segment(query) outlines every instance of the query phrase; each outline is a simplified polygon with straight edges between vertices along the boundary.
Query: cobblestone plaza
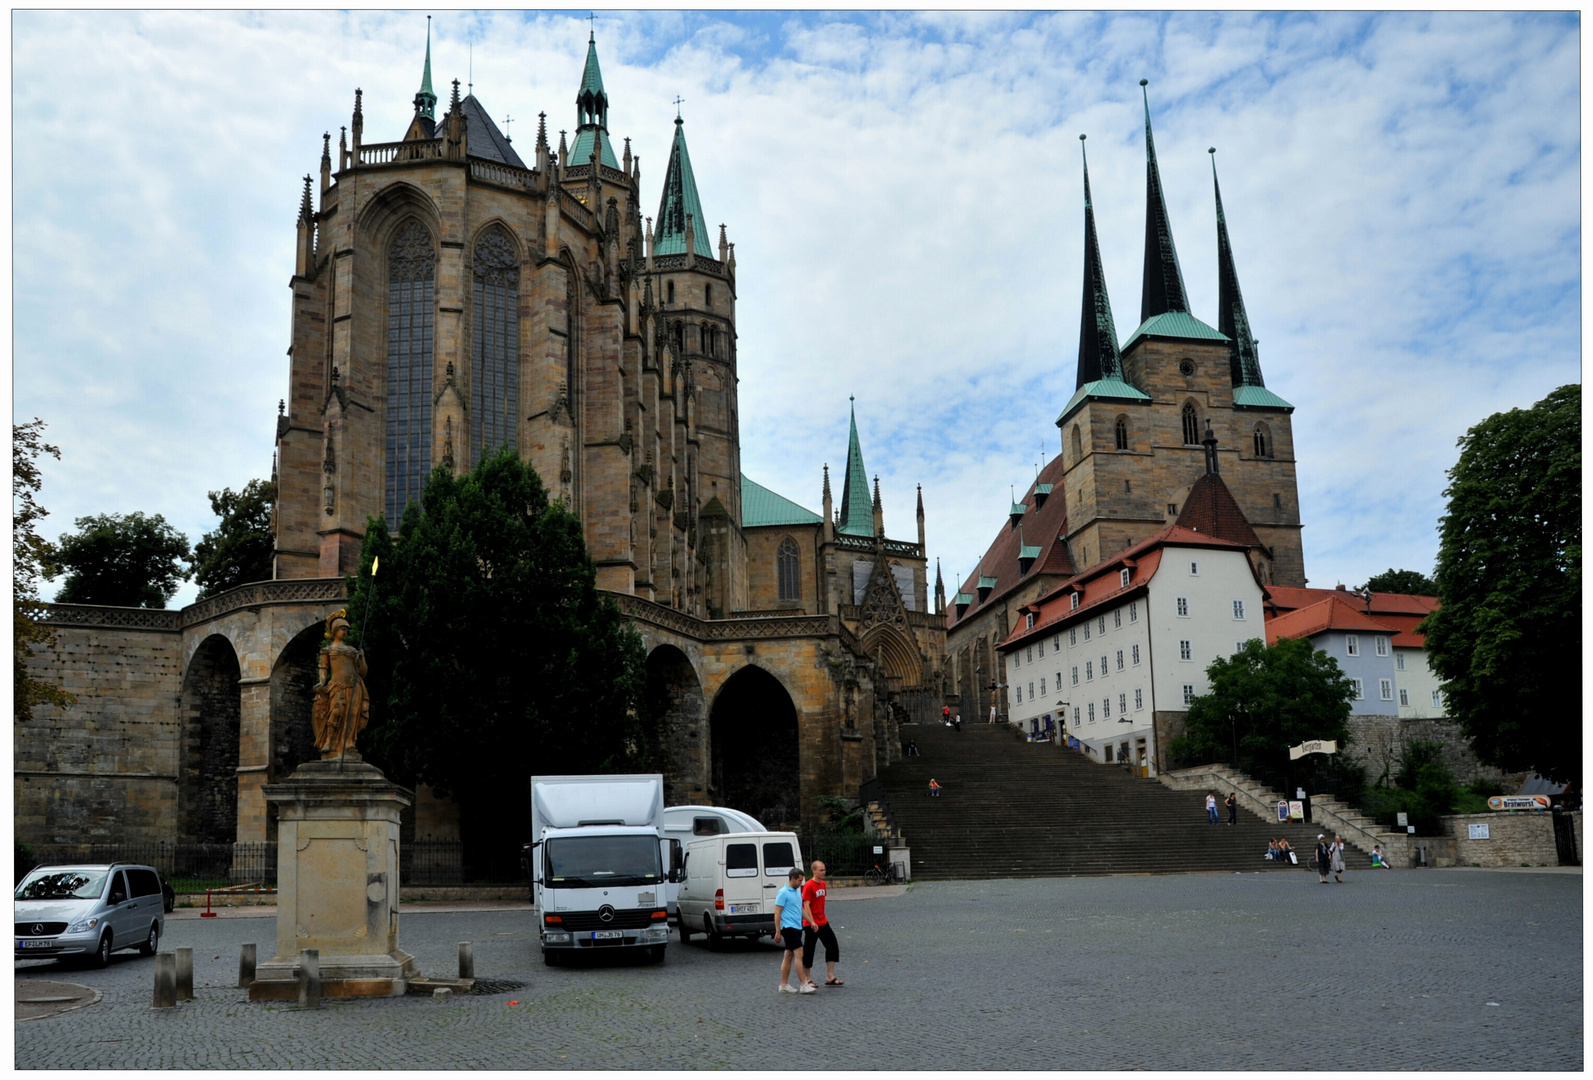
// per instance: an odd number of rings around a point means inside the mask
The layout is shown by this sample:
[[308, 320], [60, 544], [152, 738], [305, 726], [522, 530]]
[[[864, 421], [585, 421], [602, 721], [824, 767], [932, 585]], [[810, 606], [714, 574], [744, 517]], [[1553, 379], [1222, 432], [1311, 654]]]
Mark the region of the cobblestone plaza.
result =
[[831, 916], [841, 942], [843, 987], [804, 996], [776, 994], [779, 954], [772, 946], [739, 944], [719, 952], [674, 941], [663, 966], [613, 962], [551, 970], [540, 963], [531, 909], [403, 913], [402, 939], [428, 975], [451, 976], [459, 941], [474, 942], [478, 978], [523, 982], [516, 991], [439, 1000], [420, 998], [328, 1002], [319, 1012], [248, 1001], [235, 983], [240, 943], [258, 942], [264, 960], [275, 936], [273, 920], [236, 916], [201, 921], [185, 910], [170, 920], [162, 947], [194, 947], [196, 999], [168, 1012], [150, 1010], [154, 961], [118, 953], [106, 971], [65, 970], [50, 962], [17, 963], [17, 979], [80, 983], [104, 994], [96, 1005], [15, 1025], [17, 1068], [210, 1068], [1043, 1069], [1581, 1069], [1583, 1065], [1582, 879], [1580, 873], [1452, 871], [1361, 872], [1323, 888], [1311, 872], [927, 883], [899, 890], [835, 890]]

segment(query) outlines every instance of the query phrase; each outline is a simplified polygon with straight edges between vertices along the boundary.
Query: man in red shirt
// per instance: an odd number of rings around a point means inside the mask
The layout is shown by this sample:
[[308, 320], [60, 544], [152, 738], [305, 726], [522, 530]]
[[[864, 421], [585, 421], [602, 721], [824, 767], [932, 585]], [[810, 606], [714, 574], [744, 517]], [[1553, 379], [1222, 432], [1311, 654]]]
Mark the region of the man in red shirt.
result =
[[835, 965], [839, 958], [839, 945], [825, 914], [827, 885], [824, 879], [827, 868], [822, 861], [816, 860], [811, 863], [812, 877], [802, 886], [804, 928], [803, 967], [811, 973], [817, 945], [821, 940], [824, 944], [827, 971], [826, 986], [838, 987], [845, 984], [835, 976]]

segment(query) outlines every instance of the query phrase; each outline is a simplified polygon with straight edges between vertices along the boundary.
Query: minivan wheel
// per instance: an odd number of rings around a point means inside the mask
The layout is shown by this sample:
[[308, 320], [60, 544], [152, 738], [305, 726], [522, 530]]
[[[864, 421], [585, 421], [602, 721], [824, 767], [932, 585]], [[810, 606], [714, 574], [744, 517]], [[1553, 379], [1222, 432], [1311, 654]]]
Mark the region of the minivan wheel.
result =
[[689, 942], [694, 933], [688, 927], [686, 922], [683, 918], [678, 924], [678, 931], [680, 939], [683, 945]]
[[100, 940], [92, 961], [93, 967], [102, 968], [107, 967], [112, 950], [112, 936], [108, 930]]
[[148, 957], [153, 956], [157, 953], [160, 934], [160, 928], [158, 922], [152, 922], [147, 939], [138, 949], [141, 956]]
[[711, 916], [704, 912], [704, 931], [708, 938], [708, 945], [711, 950], [718, 950], [723, 942], [723, 937], [715, 928]]

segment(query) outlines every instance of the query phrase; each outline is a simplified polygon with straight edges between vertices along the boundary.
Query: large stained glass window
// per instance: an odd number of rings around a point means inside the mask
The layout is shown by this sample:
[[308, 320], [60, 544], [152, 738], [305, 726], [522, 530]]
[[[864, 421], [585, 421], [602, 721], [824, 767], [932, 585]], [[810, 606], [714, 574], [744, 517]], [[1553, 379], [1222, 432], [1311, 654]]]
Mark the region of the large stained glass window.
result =
[[495, 226], [482, 234], [475, 245], [473, 263], [472, 370], [471, 395], [471, 460], [473, 464], [505, 445], [518, 448], [519, 319], [518, 314], [518, 287], [519, 263], [516, 246], [506, 231]]
[[399, 229], [388, 250], [388, 320], [385, 505], [388, 528], [397, 529], [404, 507], [412, 500], [418, 501], [431, 464], [435, 285], [435, 249], [430, 232], [414, 219]]

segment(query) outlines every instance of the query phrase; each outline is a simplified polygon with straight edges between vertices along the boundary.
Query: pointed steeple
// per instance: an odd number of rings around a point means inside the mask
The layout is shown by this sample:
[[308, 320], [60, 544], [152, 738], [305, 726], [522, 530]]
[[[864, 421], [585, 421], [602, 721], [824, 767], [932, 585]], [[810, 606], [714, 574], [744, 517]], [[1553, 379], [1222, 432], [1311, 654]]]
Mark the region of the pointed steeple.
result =
[[873, 536], [872, 503], [867, 476], [861, 452], [855, 418], [855, 397], [851, 415], [848, 453], [843, 483], [841, 509], [836, 531], [844, 535]]
[[711, 248], [683, 130], [683, 119], [677, 115], [673, 144], [664, 179], [663, 191], [658, 217], [658, 233], [655, 249], [655, 255], [682, 254], [687, 251], [686, 236], [690, 217], [694, 251], [700, 255], [707, 255]]
[[431, 16], [428, 16], [427, 36], [425, 57], [422, 82], [414, 100], [416, 115], [430, 121], [435, 121], [435, 107], [437, 99], [432, 87], [432, 75], [430, 49], [430, 34]]
[[[588, 164], [593, 150], [598, 145], [597, 132], [608, 135], [607, 120], [609, 100], [604, 89], [595, 43], [595, 31], [589, 37], [588, 52], [577, 97], [577, 126], [575, 138], [567, 164], [580, 166]], [[619, 166], [614, 156], [609, 138], [603, 138], [599, 150], [601, 164], [617, 170]]]
[[873, 534], [878, 539], [884, 539], [882, 502], [878, 474], [874, 478], [872, 511], [873, 521]]
[[1264, 386], [1258, 355], [1257, 344], [1252, 335], [1237, 277], [1215, 166], [1215, 147], [1207, 151], [1211, 155], [1216, 206], [1218, 241], [1219, 305], [1217, 329], [1229, 339], [1231, 381], [1233, 386]]
[[1147, 164], [1147, 203], [1141, 320], [1142, 324], [1154, 316], [1170, 312], [1189, 312], [1188, 303], [1165, 204], [1155, 151], [1148, 104], [1147, 79], [1140, 82], [1144, 99]]
[[1104, 378], [1122, 378], [1122, 373], [1118, 344], [1104, 274], [1091, 195], [1084, 141], [1087, 136], [1080, 134], [1083, 162], [1085, 223], [1083, 289], [1076, 389]]

